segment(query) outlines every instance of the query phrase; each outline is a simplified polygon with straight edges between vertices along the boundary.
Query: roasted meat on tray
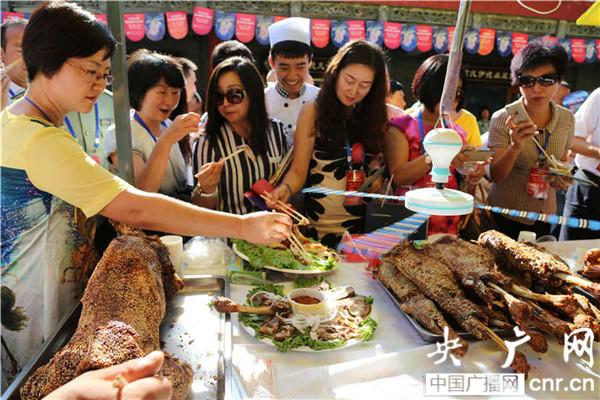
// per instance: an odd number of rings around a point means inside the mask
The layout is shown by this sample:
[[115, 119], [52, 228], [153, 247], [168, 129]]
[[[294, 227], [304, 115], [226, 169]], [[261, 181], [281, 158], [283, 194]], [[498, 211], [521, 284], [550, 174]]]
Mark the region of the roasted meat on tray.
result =
[[[181, 282], [176, 276], [166, 248], [156, 237], [147, 237], [123, 235], [113, 240], [105, 252], [88, 283], [82, 301], [82, 310], [77, 330], [67, 345], [57, 352], [49, 363], [39, 368], [28, 380], [22, 388], [20, 393], [22, 399], [40, 399], [71, 380], [87, 371], [112, 366], [147, 354], [154, 350], [160, 349], [159, 326], [166, 312], [166, 301], [180, 288]], [[189, 365], [167, 354], [159, 374], [170, 379], [173, 385], [173, 399], [186, 399], [192, 382], [192, 370]]]

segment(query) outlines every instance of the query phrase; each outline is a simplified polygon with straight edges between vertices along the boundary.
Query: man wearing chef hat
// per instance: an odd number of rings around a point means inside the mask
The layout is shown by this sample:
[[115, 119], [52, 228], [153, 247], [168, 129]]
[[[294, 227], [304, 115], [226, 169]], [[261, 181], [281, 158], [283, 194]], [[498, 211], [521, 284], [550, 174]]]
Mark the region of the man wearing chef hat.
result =
[[303, 104], [316, 100], [319, 89], [305, 81], [309, 75], [309, 71], [312, 58], [312, 53], [310, 45], [310, 19], [293, 17], [276, 22], [268, 28], [271, 48], [269, 58], [269, 64], [276, 74], [277, 79], [276, 83], [268, 86], [265, 90], [265, 97], [266, 105], [270, 118], [275, 118], [283, 122], [288, 145], [292, 146], [294, 141], [294, 133], [298, 116]]

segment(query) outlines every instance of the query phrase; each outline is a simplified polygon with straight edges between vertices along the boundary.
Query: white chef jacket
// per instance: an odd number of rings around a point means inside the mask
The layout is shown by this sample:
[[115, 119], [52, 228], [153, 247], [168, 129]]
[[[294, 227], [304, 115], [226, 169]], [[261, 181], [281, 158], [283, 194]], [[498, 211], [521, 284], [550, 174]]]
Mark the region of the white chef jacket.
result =
[[[575, 115], [575, 136], [583, 138], [589, 143], [596, 147], [600, 147], [600, 88], [596, 88], [578, 110]], [[600, 160], [595, 158], [577, 154], [575, 158], [575, 163], [579, 169], [583, 169], [597, 176], [600, 176]]]

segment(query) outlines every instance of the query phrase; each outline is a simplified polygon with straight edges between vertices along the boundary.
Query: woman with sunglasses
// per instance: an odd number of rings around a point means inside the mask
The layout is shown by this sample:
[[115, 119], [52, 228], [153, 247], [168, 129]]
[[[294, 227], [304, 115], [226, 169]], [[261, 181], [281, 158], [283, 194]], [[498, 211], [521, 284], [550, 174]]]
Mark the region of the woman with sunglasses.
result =
[[[512, 83], [518, 86], [522, 98], [493, 114], [489, 128], [489, 148], [496, 151], [490, 169], [493, 182], [488, 197], [489, 204], [504, 208], [552, 214], [556, 213], [556, 194], [552, 185], [565, 185], [561, 180], [549, 185], [548, 165], [548, 157], [552, 156], [559, 160], [566, 160], [567, 152], [574, 133], [574, 117], [568, 110], [556, 104], [551, 100], [564, 76], [567, 65], [567, 54], [561, 45], [537, 41], [528, 44], [511, 61], [511, 73]], [[522, 230], [536, 232], [539, 237], [550, 233], [550, 225], [545, 222], [528, 220], [496, 214], [495, 217], [499, 230], [516, 239]], [[517, 115], [508, 111], [517, 107], [524, 109], [527, 115]]]
[[[387, 121], [387, 113], [385, 99], [388, 89], [384, 55], [379, 47], [364, 40], [356, 40], [348, 43], [338, 50], [327, 66], [322, 87], [316, 101], [305, 104], [301, 110], [295, 132], [293, 161], [281, 184], [273, 193], [274, 198], [286, 202], [305, 186], [319, 186], [343, 190], [356, 190], [371, 172], [381, 166], [384, 132]], [[320, 194], [307, 194], [304, 199], [306, 214], [311, 221], [311, 229], [307, 234], [331, 247], [337, 246], [344, 232], [364, 233], [365, 206], [359, 197], [327, 196]], [[268, 206], [276, 206], [271, 201]]]
[[[396, 188], [396, 195], [404, 195], [409, 187], [416, 188], [433, 186], [430, 173], [432, 166], [431, 158], [425, 153], [422, 143], [426, 134], [435, 127], [439, 125], [439, 117], [440, 103], [448, 62], [448, 55], [434, 55], [425, 60], [415, 73], [412, 85], [413, 94], [421, 104], [406, 115], [393, 119], [387, 131], [386, 162]], [[429, 218], [428, 231], [429, 235], [440, 233], [458, 234], [459, 217], [432, 216]], [[455, 189], [459, 188], [458, 175], [455, 168], [460, 167], [468, 159], [460, 152], [452, 162], [451, 174], [446, 187]], [[455, 110], [460, 110], [464, 101], [464, 84], [465, 80], [464, 71], [461, 69], [457, 87], [457, 92], [454, 104]], [[484, 173], [484, 167], [478, 169], [467, 174], [464, 187], [468, 190], [473, 190], [475, 186], [468, 183], [478, 183]], [[460, 125], [450, 125], [458, 132], [462, 139], [463, 144], [468, 145], [468, 140], [472, 140]], [[478, 135], [471, 137], [479, 140]], [[471, 147], [465, 146], [464, 150]]]
[[[70, 111], [90, 112], [96, 100], [104, 90], [110, 75], [110, 59], [117, 43], [106, 27], [90, 13], [71, 3], [59, 2], [44, 2], [31, 16], [23, 36], [23, 58], [27, 67], [30, 84], [24, 98], [5, 108], [0, 116], [2, 133], [1, 173], [2, 219], [1, 229], [2, 317], [2, 383], [7, 383], [24, 366], [56, 328], [60, 320], [77, 302], [87, 279], [97, 260], [93, 246], [93, 234], [85, 232], [86, 218], [92, 218], [97, 214], [141, 228], [189, 236], [237, 237], [260, 243], [270, 243], [282, 240], [289, 234], [291, 222], [286, 215], [271, 213], [259, 213], [239, 216], [202, 209], [157, 193], [143, 192], [108, 172], [87, 155], [64, 127], [63, 120]], [[72, 64], [95, 73], [87, 74]]]
[[[191, 153], [189, 143], [189, 133], [197, 131], [200, 117], [197, 113], [187, 113], [186, 98], [184, 87], [186, 82], [180, 63], [172, 57], [144, 49], [131, 53], [128, 63], [129, 101], [132, 108], [131, 113], [132, 156], [135, 186], [143, 190], [162, 193], [174, 197], [184, 196], [188, 168], [191, 164]], [[115, 132], [113, 128], [107, 134], [105, 150], [112, 165], [118, 169]], [[176, 109], [183, 111], [172, 122], [168, 116]]]
[[[216, 66], [209, 80], [207, 92], [207, 111], [208, 115], [204, 136], [196, 147], [196, 153], [194, 157], [197, 185], [193, 192], [192, 200], [195, 204], [237, 214], [245, 214], [253, 208], [244, 195], [254, 183], [262, 179], [268, 179], [275, 173], [280, 162], [287, 151], [287, 147], [282, 123], [268, 118], [264, 97], [264, 84], [260, 75], [254, 64], [248, 59], [240, 57], [231, 57]], [[224, 162], [219, 161], [236, 151], [242, 146], [249, 146], [250, 152], [243, 152]]]

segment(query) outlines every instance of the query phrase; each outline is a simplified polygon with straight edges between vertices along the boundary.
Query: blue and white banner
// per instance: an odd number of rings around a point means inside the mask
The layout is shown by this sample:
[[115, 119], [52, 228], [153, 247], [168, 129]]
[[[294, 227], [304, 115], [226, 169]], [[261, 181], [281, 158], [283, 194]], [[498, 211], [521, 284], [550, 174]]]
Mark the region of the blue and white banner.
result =
[[383, 46], [384, 38], [384, 27], [383, 22], [379, 21], [366, 21], [366, 40], [379, 46]]
[[560, 41], [559, 42], [563, 47], [567, 53], [569, 60], [571, 60], [572, 56], [571, 46], [571, 42], [570, 38], [562, 38], [558, 40]]
[[447, 27], [434, 27], [433, 34], [433, 43], [432, 43], [434, 51], [439, 54], [442, 53], [446, 53], [448, 49], [448, 31]]
[[503, 57], [507, 57], [512, 55], [512, 33], [503, 31], [497, 31], [496, 40], [496, 49], [498, 53]]
[[262, 45], [270, 45], [269, 38], [268, 27], [274, 23], [274, 16], [264, 16], [260, 15], [257, 16], [256, 29], [255, 39]]
[[587, 39], [585, 45], [585, 61], [589, 63], [593, 63], [597, 61], [597, 57], [596, 40], [594, 39]]
[[215, 33], [218, 38], [223, 41], [231, 40], [235, 32], [235, 13], [228, 13], [220, 11], [217, 11], [215, 21]]
[[163, 13], [145, 13], [145, 34], [148, 39], [154, 41], [159, 41], [163, 39], [165, 35], [166, 31], [166, 25], [164, 15]]
[[331, 23], [331, 39], [334, 45], [339, 48], [343, 46], [348, 40], [348, 26], [346, 21], [342, 21], [332, 20]]
[[404, 25], [402, 28], [402, 39], [401, 46], [404, 51], [410, 52], [416, 49], [417, 45], [417, 41], [416, 26], [414, 25]]
[[479, 30], [474, 28], [468, 28], [465, 34], [464, 41], [464, 46], [467, 53], [472, 55], [477, 54], [479, 49], [480, 43]]

